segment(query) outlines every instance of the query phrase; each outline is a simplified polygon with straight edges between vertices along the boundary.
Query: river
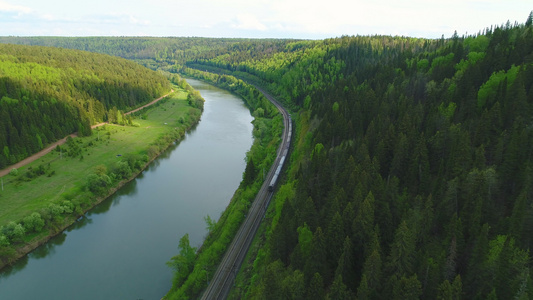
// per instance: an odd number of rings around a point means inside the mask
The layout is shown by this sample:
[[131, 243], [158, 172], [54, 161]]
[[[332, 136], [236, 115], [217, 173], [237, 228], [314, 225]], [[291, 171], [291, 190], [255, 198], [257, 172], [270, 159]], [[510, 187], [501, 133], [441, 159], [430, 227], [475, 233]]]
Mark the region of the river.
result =
[[196, 128], [178, 145], [173, 145], [157, 159], [139, 176], [92, 210], [81, 220], [59, 235], [0, 273], [0, 299], [160, 299], [171, 288], [173, 272], [165, 263], [178, 252], [178, 240], [188, 232], [191, 245], [199, 247], [207, 232], [204, 217], [208, 215], [216, 220], [228, 204], [241, 179], [245, 166], [245, 154], [252, 146], [252, 117], [241, 99], [225, 91], [196, 80], [187, 80], [206, 100], [202, 119]]

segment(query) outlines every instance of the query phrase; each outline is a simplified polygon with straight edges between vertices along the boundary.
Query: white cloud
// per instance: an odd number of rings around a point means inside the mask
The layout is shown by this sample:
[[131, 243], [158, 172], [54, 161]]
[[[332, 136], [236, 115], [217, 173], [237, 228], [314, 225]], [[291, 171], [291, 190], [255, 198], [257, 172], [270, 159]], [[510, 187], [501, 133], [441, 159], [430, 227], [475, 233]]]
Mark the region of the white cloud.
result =
[[159, 0], [95, 0], [89, 1], [55, 0], [0, 0], [0, 35], [44, 35], [48, 29], [50, 35], [60, 32], [65, 35], [134, 35], [141, 32], [145, 35], [167, 36], [261, 37], [310, 38], [324, 38], [345, 35], [369, 34], [402, 35], [436, 38], [442, 35], [451, 36], [456, 29], [460, 35], [466, 32], [473, 33], [495, 24], [503, 24], [508, 20], [523, 23], [532, 9], [530, 0], [375, 0], [253, 0], [197, 0], [193, 1]]
[[124, 26], [133, 25], [137, 26], [138, 25], [147, 26], [145, 25], [150, 25], [151, 22], [148, 20], [138, 18], [134, 15], [123, 13], [107, 13], [105, 14], [96, 14], [84, 16], [78, 18], [77, 23], [83, 23], [95, 25], [100, 24], [111, 24]]
[[4, 1], [0, 1], [0, 11], [7, 12], [13, 12], [21, 14], [21, 13], [25, 13], [27, 14], [32, 12], [32, 9], [28, 7], [19, 5], [15, 5], [8, 3]]
[[274, 20], [287, 30], [293, 32], [303, 32], [320, 36], [329, 35], [329, 36], [367, 34], [406, 35], [424, 37], [438, 37], [442, 34], [449, 37], [455, 29], [460, 34], [467, 32], [473, 33], [495, 24], [500, 24], [510, 19], [512, 24], [517, 17], [519, 22], [524, 22], [531, 8], [527, 8], [529, 0], [510, 0], [506, 1], [494, 0], [450, 0], [446, 1], [432, 0], [413, 0], [409, 1], [389, 0], [366, 1], [360, 0], [331, 0], [327, 1], [309, 0], [275, 0], [270, 3]]
[[237, 15], [236, 25], [235, 23], [231, 25], [233, 28], [249, 30], [256, 30], [263, 31], [267, 30], [267, 26], [266, 26], [258, 20], [256, 16], [251, 14], [238, 14], [240, 15]]
[[139, 19], [132, 15], [128, 15], [129, 23], [133, 24], [142, 25], [149, 25], [151, 21]]

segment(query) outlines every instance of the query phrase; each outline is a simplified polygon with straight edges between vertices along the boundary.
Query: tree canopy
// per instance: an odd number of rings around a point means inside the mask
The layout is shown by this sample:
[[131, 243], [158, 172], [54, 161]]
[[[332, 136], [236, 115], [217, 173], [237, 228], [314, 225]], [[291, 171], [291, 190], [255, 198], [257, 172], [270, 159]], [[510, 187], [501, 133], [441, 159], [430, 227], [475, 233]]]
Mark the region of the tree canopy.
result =
[[147, 69], [133, 62], [127, 60], [100, 54], [57, 48], [37, 46], [24, 46], [0, 43], [0, 168], [16, 162], [42, 149], [46, 145], [74, 132], [80, 135], [91, 135], [91, 124], [109, 120], [117, 109], [122, 111], [142, 105], [170, 90], [168, 80], [162, 75]]

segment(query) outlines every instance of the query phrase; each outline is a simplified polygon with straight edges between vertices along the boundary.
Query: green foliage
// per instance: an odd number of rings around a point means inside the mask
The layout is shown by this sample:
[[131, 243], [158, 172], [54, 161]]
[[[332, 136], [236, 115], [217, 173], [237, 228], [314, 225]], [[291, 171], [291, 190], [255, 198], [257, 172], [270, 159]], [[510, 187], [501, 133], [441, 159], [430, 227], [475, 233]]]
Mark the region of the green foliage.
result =
[[12, 243], [15, 242], [20, 242], [25, 234], [25, 230], [23, 225], [19, 223], [11, 222], [9, 222], [6, 226], [1, 228], [2, 230], [2, 234], [8, 238]]
[[204, 220], [206, 224], [206, 229], [209, 233], [213, 231], [216, 227], [216, 220], [213, 220], [208, 214], [205, 218], [204, 216]]
[[253, 265], [253, 281], [242, 295], [265, 296], [265, 270], [278, 260], [285, 267], [277, 272], [282, 283], [296, 269], [304, 274], [307, 290], [314, 289], [313, 295], [342, 298], [345, 293], [364, 299], [396, 298], [403, 299], [523, 298], [531, 294], [530, 274], [531, 266], [523, 263], [530, 259], [532, 210], [526, 203], [531, 203], [531, 190], [533, 136], [528, 128], [531, 124], [533, 71], [529, 59], [533, 53], [533, 32], [528, 24], [486, 29], [478, 35], [437, 40], [379, 36], [365, 37], [345, 37], [299, 44], [302, 48], [285, 48], [259, 59], [252, 59], [238, 51], [194, 64], [197, 68], [216, 67], [236, 74], [235, 70], [246, 71], [285, 101], [297, 109], [301, 124], [296, 124], [299, 139], [295, 140], [289, 184], [294, 191], [289, 198], [283, 191], [276, 199], [263, 247], [269, 255], [262, 255]]
[[3, 234], [1, 235], [0, 236], [0, 247], [6, 247], [10, 245], [9, 238]]
[[339, 104], [338, 102], [334, 102], [333, 106], [332, 108], [333, 112], [338, 112], [339, 108]]
[[427, 72], [427, 71], [429, 67], [429, 60], [427, 59], [422, 59], [417, 62], [417, 70], [420, 72]]
[[42, 219], [40, 214], [36, 212], [35, 212], [30, 215], [24, 218], [23, 221], [26, 232], [40, 232], [44, 226], [44, 220]]
[[[0, 44], [0, 118], [0, 148], [4, 152], [0, 156], [0, 169], [15, 163], [40, 150], [46, 145], [75, 132], [80, 136], [92, 135], [90, 125], [110, 119], [119, 124], [124, 124], [132, 120], [124, 117], [121, 111], [137, 107], [166, 92], [170, 89], [168, 82], [162, 75], [144, 68], [127, 60], [86, 52], [38, 46], [22, 46], [10, 44]], [[79, 154], [75, 148], [67, 154], [75, 157]]]
[[178, 247], [179, 254], [171, 258], [171, 260], [166, 264], [170, 267], [175, 270], [174, 280], [174, 284], [181, 285], [187, 277], [192, 270], [194, 266], [195, 260], [196, 248], [190, 246], [188, 233], [186, 234], [180, 239]]
[[419, 299], [422, 293], [422, 288], [421, 284], [416, 275], [412, 275], [414, 276], [408, 277], [403, 276], [398, 280], [396, 280], [393, 289], [393, 294], [394, 299], [410, 299], [412, 300]]
[[439, 294], [437, 299], [442, 300], [457, 300], [462, 299], [462, 286], [461, 279], [460, 275], [457, 275], [455, 279], [454, 278], [453, 283], [451, 283], [447, 280], [444, 281], [439, 287]]
[[464, 40], [465, 47], [469, 48], [470, 52], [485, 52], [490, 42], [490, 38], [487, 36], [483, 35], [479, 35], [477, 36], [469, 37]]
[[507, 71], [501, 70], [493, 73], [490, 77], [479, 89], [477, 97], [477, 101], [478, 109], [484, 109], [487, 103], [494, 104], [496, 97], [501, 97], [507, 93], [508, 87], [512, 85], [517, 75], [519, 69], [517, 66], [513, 66]]
[[439, 56], [433, 59], [432, 63], [431, 61], [431, 66], [428, 73], [432, 75], [438, 81], [442, 80], [442, 79], [450, 76], [449, 69], [453, 70], [453, 61], [455, 56], [454, 53], [450, 53], [445, 56]]
[[118, 177], [122, 179], [126, 179], [130, 177], [132, 174], [132, 170], [130, 166], [127, 161], [125, 161], [121, 160], [113, 164], [111, 168], [111, 174], [113, 174]]
[[203, 108], [205, 100], [202, 97], [198, 91], [192, 91], [188, 93], [188, 98], [187, 98], [189, 105], [195, 108], [197, 108], [203, 111]]
[[102, 195], [107, 191], [107, 187], [111, 184], [111, 180], [108, 175], [104, 174], [100, 175], [94, 174], [89, 174], [87, 177], [86, 181], [86, 185], [87, 189], [96, 195]]
[[311, 251], [311, 242], [313, 237], [313, 233], [312, 232], [309, 228], [305, 222], [302, 228], [302, 226], [298, 227], [297, 231], [298, 233], [298, 241], [302, 255], [303, 259], [306, 261], [309, 256]]
[[448, 120], [451, 121], [453, 117], [456, 110], [457, 106], [454, 102], [451, 102], [445, 107], [444, 103], [441, 103], [441, 105], [439, 105], [438, 109], [442, 116]]
[[264, 109], [262, 108], [258, 108], [254, 111], [253, 116], [256, 118], [263, 118], [265, 113]]
[[247, 163], [246, 166], [245, 170], [243, 174], [243, 179], [242, 183], [245, 185], [249, 185], [253, 184], [257, 175], [257, 172], [254, 163], [253, 158], [250, 158]]

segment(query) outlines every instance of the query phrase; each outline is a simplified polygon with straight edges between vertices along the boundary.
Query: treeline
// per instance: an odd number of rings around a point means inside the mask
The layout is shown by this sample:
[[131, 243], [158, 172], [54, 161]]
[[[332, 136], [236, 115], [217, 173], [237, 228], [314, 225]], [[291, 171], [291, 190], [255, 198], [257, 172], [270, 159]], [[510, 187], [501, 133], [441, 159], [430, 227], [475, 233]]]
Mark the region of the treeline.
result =
[[225, 53], [235, 45], [248, 41], [248, 39], [227, 39], [192, 37], [188, 38], [172, 37], [0, 37], [0, 43], [6, 43], [28, 45], [35, 45], [57, 47], [87, 51], [111, 55], [133, 60], [147, 67], [154, 69], [165, 70], [169, 71], [173, 69], [175, 64], [182, 65], [186, 62], [194, 59], [199, 56], [206, 58], [213, 58]]
[[0, 169], [14, 163], [42, 149], [46, 145], [77, 131], [80, 136], [91, 135], [91, 125], [99, 122], [116, 120], [119, 113], [144, 104], [170, 90], [169, 83], [165, 77], [128, 60], [86, 52], [47, 47], [0, 44]]
[[298, 138], [286, 184], [278, 193], [264, 244], [247, 271], [248, 278], [238, 284], [237, 298], [272, 299], [529, 299], [533, 291], [530, 250], [533, 236], [533, 134], [531, 130], [533, 107], [533, 30], [531, 14], [525, 24], [506, 24], [489, 28], [475, 35], [433, 40], [380, 36], [344, 37], [316, 42], [299, 42], [305, 46], [290, 52], [284, 62], [281, 55], [263, 56], [263, 61], [246, 58], [241, 61], [232, 61], [233, 54], [210, 60], [204, 64], [233, 71], [245, 70], [260, 79], [289, 102], [302, 108], [298, 120]]

